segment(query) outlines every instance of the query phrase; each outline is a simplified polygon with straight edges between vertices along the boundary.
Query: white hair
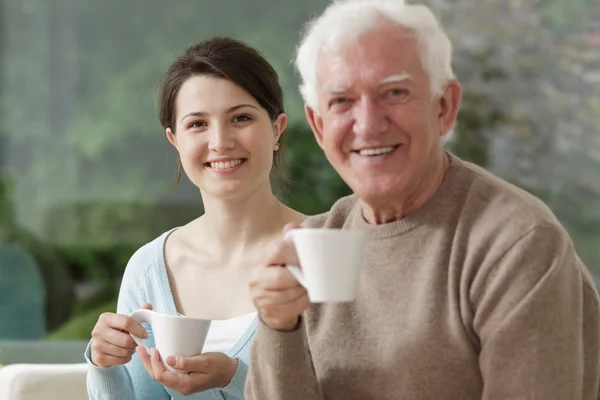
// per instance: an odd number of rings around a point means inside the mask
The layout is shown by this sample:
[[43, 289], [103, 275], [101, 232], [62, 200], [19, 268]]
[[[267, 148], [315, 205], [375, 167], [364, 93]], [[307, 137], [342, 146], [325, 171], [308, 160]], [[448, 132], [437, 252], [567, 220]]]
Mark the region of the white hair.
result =
[[442, 96], [446, 82], [455, 78], [452, 68], [452, 45], [440, 24], [429, 8], [422, 5], [408, 5], [402, 0], [335, 0], [321, 15], [308, 22], [306, 29], [296, 54], [295, 64], [301, 78], [300, 92], [305, 102], [312, 108], [316, 108], [318, 96], [317, 67], [319, 55], [322, 51], [345, 44], [366, 33], [376, 30], [383, 20], [387, 20], [399, 26], [413, 30], [416, 34], [420, 52], [421, 61], [430, 78], [432, 96]]

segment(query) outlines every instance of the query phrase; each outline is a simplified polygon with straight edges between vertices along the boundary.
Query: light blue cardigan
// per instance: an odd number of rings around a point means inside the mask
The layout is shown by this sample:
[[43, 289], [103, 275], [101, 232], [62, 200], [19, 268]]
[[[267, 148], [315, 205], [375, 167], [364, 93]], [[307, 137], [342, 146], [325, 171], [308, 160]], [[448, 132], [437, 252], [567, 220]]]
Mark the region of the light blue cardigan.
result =
[[[152, 380], [136, 354], [128, 364], [106, 368], [95, 366], [90, 360], [90, 345], [86, 348], [85, 358], [88, 364], [87, 389], [91, 400], [167, 400], [172, 399], [217, 400], [242, 400], [244, 396], [244, 388], [248, 367], [250, 346], [256, 332], [257, 320], [255, 319], [233, 348], [226, 354], [238, 360], [238, 368], [230, 384], [222, 389], [214, 389], [190, 395], [184, 396]], [[156, 312], [174, 315], [178, 315], [169, 283], [164, 258], [164, 244], [171, 230], [139, 249], [128, 262], [121, 285], [117, 308], [118, 313], [128, 315], [146, 303], [151, 303]], [[149, 335], [147, 344], [154, 346], [152, 330], [147, 326]]]

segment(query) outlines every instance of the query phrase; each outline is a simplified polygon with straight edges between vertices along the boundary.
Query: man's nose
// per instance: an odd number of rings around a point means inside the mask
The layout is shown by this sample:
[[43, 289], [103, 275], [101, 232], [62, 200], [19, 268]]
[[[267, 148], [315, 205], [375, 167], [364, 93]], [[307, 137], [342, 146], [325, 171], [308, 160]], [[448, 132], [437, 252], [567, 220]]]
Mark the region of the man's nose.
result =
[[354, 114], [354, 131], [357, 136], [370, 137], [377, 136], [388, 129], [389, 122], [381, 106], [370, 97], [364, 97], [355, 105]]

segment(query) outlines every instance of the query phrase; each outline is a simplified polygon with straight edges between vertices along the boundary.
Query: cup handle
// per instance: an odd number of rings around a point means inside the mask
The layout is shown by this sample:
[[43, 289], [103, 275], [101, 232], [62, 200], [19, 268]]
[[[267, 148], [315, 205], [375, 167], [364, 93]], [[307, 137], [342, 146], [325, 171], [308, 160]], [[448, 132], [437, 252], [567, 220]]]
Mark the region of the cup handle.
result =
[[286, 267], [298, 282], [306, 289], [308, 289], [307, 283], [305, 278], [300, 267], [293, 265], [286, 265]]
[[[140, 323], [146, 323], [151, 324], [152, 318], [152, 311], [145, 309], [138, 309], [131, 313], [129, 317]], [[145, 344], [147, 339], [143, 339], [131, 333], [130, 334], [135, 342], [139, 345], [144, 347], [149, 354], [150, 352], [150, 347]]]
[[[300, 267], [293, 265], [287, 265], [285, 266], [299, 283], [306, 289], [308, 289], [306, 280], [302, 271]], [[284, 235], [284, 240], [292, 242], [294, 233], [298, 229], [292, 229], [287, 231]]]

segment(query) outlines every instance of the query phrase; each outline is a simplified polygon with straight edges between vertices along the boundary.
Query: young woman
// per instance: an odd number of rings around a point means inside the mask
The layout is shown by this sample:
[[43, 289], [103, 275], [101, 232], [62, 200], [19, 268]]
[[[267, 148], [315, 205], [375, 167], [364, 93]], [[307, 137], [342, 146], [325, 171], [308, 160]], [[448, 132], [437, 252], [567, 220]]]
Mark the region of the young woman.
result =
[[[185, 173], [201, 192], [205, 213], [185, 226], [166, 232], [137, 251], [128, 263], [121, 286], [116, 314], [108, 313], [101, 315], [93, 331], [85, 357], [90, 365], [87, 382], [90, 399], [142, 399], [147, 400], [191, 398], [196, 399], [242, 399], [250, 346], [257, 325], [256, 314], [248, 288], [252, 267], [258, 263], [267, 244], [279, 235], [285, 224], [303, 222], [304, 216], [281, 203], [274, 195], [270, 183], [270, 174], [281, 158], [280, 138], [286, 128], [287, 118], [284, 112], [282, 91], [275, 70], [257, 51], [240, 42], [227, 38], [214, 38], [191, 47], [171, 65], [163, 80], [160, 102], [160, 119], [169, 141], [176, 149]], [[175, 374], [165, 370], [155, 349], [148, 354], [143, 347], [137, 348], [129, 333], [146, 338], [146, 330], [127, 315], [141, 307], [152, 308], [158, 312], [213, 320], [202, 356], [168, 359], [167, 364], [190, 373]], [[152, 340], [150, 329], [147, 337]]]

